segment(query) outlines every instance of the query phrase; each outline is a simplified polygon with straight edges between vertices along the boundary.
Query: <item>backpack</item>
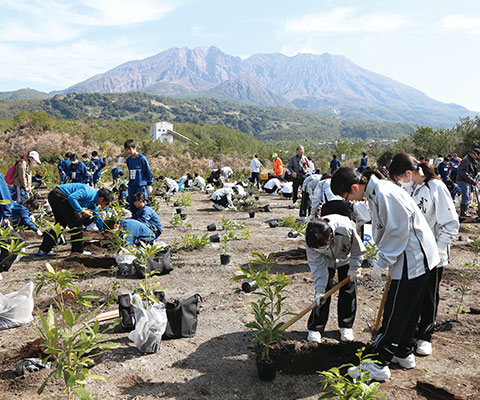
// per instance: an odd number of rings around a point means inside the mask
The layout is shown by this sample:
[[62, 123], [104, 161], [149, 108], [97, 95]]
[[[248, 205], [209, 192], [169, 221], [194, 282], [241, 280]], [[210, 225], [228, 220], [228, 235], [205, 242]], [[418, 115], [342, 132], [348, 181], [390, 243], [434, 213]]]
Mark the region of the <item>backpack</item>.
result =
[[15, 175], [16, 163], [14, 163], [7, 171], [4, 177], [5, 181], [7, 184], [8, 185], [13, 185], [15, 181]]

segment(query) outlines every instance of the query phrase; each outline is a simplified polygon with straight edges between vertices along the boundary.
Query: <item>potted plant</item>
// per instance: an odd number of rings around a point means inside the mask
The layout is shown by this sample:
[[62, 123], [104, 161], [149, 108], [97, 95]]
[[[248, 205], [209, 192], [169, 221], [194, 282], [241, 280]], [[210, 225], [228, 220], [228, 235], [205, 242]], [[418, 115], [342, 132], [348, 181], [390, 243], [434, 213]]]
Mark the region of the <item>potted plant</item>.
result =
[[229, 246], [228, 245], [228, 236], [224, 234], [223, 239], [223, 243], [220, 247], [220, 248], [222, 252], [220, 256], [221, 265], [227, 265], [230, 263], [231, 259], [231, 250]]
[[254, 320], [244, 325], [252, 330], [254, 338], [253, 340], [259, 347], [259, 353], [256, 360], [258, 377], [262, 380], [267, 381], [275, 380], [276, 374], [276, 366], [270, 352], [273, 345], [278, 344], [281, 340], [284, 332], [281, 328], [283, 324], [281, 320], [284, 316], [292, 314], [283, 310], [283, 302], [286, 297], [282, 294], [289, 282], [285, 274], [270, 274], [270, 269], [275, 263], [274, 253], [266, 255], [262, 253], [256, 252], [254, 254], [257, 258], [251, 261], [248, 267], [235, 267], [242, 273], [232, 278], [232, 280], [241, 280], [247, 278], [255, 281], [259, 288], [252, 294], [257, 295], [258, 301], [250, 303], [254, 316]]
[[254, 199], [251, 199], [250, 203], [249, 212], [249, 216], [250, 218], [254, 218], [255, 216], [255, 212], [257, 211], [258, 207], [258, 200]]

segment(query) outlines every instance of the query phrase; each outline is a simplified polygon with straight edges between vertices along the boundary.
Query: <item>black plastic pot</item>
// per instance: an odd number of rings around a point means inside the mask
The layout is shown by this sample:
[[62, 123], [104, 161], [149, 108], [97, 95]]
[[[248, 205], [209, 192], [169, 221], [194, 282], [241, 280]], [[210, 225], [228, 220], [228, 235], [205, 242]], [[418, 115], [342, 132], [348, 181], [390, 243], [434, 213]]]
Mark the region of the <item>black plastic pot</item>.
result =
[[249, 216], [250, 218], [254, 218], [255, 217], [255, 213], [256, 212], [253, 211], [249, 212]]
[[270, 205], [265, 205], [264, 207], [264, 211], [267, 212], [271, 212], [271, 208]]
[[177, 214], [181, 214], [183, 210], [181, 209], [183, 208], [176, 208], [176, 212]]
[[254, 280], [248, 280], [242, 283], [242, 289], [245, 293], [249, 293], [255, 290], [258, 286], [257, 282]]
[[175, 201], [173, 204], [174, 207], [178, 207], [179, 205], [178, 201]]
[[210, 223], [207, 227], [207, 231], [216, 231], [216, 229], [217, 229], [215, 224], [213, 222], [211, 225]]
[[257, 195], [256, 194], [255, 199], [258, 201], [260, 197]]
[[231, 255], [229, 254], [221, 254], [220, 257], [221, 265], [226, 265], [230, 263], [231, 259]]
[[278, 222], [277, 220], [273, 220], [269, 222], [270, 229], [271, 228], [279, 227], [278, 226]]
[[299, 233], [297, 231], [293, 230], [292, 230], [288, 232], [288, 237], [291, 238], [295, 238], [299, 236]]
[[209, 239], [211, 243], [215, 243], [220, 242], [220, 238], [218, 234], [214, 234], [210, 236]]
[[180, 216], [182, 220], [185, 220], [187, 218], [187, 214], [183, 213], [181, 213]]
[[276, 375], [276, 367], [274, 363], [267, 363], [263, 361], [259, 360], [257, 360], [257, 364], [256, 362], [258, 377], [263, 381], [271, 381], [275, 379]]

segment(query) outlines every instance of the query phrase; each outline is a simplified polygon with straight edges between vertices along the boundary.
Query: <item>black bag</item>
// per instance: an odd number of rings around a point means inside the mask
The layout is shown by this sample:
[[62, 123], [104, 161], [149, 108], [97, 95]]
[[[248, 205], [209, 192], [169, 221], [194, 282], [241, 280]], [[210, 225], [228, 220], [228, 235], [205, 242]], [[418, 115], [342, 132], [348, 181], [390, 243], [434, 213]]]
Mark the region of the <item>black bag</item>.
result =
[[199, 294], [196, 294], [183, 301], [165, 302], [168, 322], [166, 330], [163, 336], [164, 339], [185, 338], [189, 338], [195, 335], [197, 327], [198, 313], [198, 302], [203, 300]]
[[135, 327], [135, 323], [136, 323], [135, 319], [134, 308], [131, 302], [132, 300], [132, 294], [124, 294], [118, 296], [119, 310], [119, 315], [121, 319], [121, 327], [126, 331], [132, 331]]
[[133, 261], [136, 269], [136, 274], [137, 278], [143, 279], [146, 273], [150, 273], [156, 270], [158, 275], [162, 275], [169, 274], [173, 269], [171, 258], [171, 249], [168, 245], [164, 250], [156, 254], [153, 258], [149, 258], [147, 261], [147, 265], [146, 272], [144, 267], [139, 265], [137, 261]]
[[[0, 247], [0, 272], [7, 272], [13, 264], [13, 263], [17, 261], [22, 257], [19, 255], [17, 255], [9, 253], [7, 249]], [[10, 244], [12, 241], [17, 239], [21, 241], [21, 242], [25, 242], [24, 241], [18, 234], [18, 233], [12, 230], [9, 234], [11, 236], [16, 238], [14, 238], [7, 241], [6, 240], [6, 244]]]

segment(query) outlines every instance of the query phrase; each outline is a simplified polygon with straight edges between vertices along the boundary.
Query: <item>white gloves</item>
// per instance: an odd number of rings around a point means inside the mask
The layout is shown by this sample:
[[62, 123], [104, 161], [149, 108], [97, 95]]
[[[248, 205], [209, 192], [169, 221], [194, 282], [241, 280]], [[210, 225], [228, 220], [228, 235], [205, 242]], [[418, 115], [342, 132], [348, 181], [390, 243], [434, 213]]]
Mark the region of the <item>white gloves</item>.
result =
[[37, 230], [36, 233], [38, 236], [43, 236], [43, 232], [41, 230]]
[[448, 254], [447, 249], [444, 249], [438, 248], [438, 252], [440, 257], [440, 261], [443, 262], [449, 261], [448, 260]]
[[379, 267], [379, 266], [375, 264], [371, 270], [370, 272], [370, 276], [375, 280], [381, 280], [382, 275], [383, 273], [383, 269]]
[[325, 302], [324, 296], [323, 298], [324, 293], [319, 293], [317, 294], [316, 295], [314, 301], [317, 307], [318, 307], [322, 306]]
[[35, 217], [36, 216], [32, 215], [31, 214], [30, 219], [32, 222], [35, 222]]
[[147, 186], [147, 194], [150, 195], [153, 191], [153, 187], [151, 186]]
[[361, 271], [359, 269], [355, 270], [349, 269], [348, 274], [348, 276], [351, 282], [353, 282], [357, 279], [361, 277]]

